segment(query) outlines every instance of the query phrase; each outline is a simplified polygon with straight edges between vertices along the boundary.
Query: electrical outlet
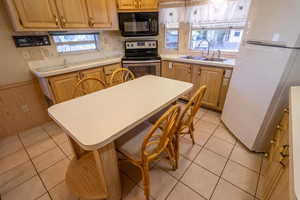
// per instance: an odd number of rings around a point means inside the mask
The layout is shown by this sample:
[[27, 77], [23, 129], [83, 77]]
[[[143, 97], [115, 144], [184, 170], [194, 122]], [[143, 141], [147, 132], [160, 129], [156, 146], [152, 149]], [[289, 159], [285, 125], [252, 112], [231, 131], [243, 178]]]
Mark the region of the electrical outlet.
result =
[[27, 51], [22, 51], [22, 55], [25, 60], [29, 60], [31, 57], [29, 52]]
[[22, 111], [25, 112], [29, 112], [30, 111], [28, 106], [29, 105], [25, 104], [21, 106]]

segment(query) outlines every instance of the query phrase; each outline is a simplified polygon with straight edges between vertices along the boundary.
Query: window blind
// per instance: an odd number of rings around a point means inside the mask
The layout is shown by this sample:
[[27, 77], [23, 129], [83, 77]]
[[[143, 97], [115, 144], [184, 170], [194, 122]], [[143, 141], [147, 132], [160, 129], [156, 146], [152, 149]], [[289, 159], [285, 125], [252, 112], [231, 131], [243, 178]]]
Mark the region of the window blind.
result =
[[186, 21], [191, 24], [192, 28], [240, 28], [245, 26], [247, 21], [248, 13], [251, 2], [251, 0], [187, 0], [186, 5]]
[[184, 21], [185, 20], [186, 2], [185, 0], [160, 0], [160, 24], [164, 24], [166, 27], [167, 28], [175, 28], [173, 29], [179, 28], [179, 23]]

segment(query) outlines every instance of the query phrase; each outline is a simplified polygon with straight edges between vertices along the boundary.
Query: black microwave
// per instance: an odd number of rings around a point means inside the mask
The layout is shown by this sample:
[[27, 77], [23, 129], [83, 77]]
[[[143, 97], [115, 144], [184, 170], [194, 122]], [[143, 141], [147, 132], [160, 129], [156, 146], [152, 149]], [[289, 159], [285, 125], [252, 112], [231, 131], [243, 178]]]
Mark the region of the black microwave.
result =
[[157, 36], [159, 32], [159, 21], [158, 23], [159, 16], [158, 12], [129, 12], [127, 13], [120, 13], [118, 14], [119, 18], [119, 23], [120, 29], [122, 36], [127, 37], [149, 36]]

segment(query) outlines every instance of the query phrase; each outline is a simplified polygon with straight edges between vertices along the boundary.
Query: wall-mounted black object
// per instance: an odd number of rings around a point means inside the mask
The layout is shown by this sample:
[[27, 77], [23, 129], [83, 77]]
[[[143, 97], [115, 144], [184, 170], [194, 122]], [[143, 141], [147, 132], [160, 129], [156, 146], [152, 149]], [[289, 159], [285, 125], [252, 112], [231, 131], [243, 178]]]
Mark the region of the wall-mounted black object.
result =
[[119, 18], [119, 26], [122, 36], [127, 37], [152, 36], [157, 36], [159, 33], [159, 21], [158, 23], [159, 17], [159, 13], [157, 12], [130, 12], [128, 13], [120, 13], [118, 14]]
[[26, 47], [43, 46], [47, 46], [51, 45], [50, 40], [48, 35], [36, 35], [34, 36], [13, 36], [14, 41], [17, 48], [20, 47]]

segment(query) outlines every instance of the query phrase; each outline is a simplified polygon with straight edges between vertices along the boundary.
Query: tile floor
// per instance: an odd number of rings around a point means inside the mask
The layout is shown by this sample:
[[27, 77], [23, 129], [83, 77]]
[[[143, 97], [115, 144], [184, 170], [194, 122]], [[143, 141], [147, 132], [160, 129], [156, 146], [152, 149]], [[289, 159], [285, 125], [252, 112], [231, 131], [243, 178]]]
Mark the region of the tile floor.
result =
[[[195, 127], [195, 136], [196, 144], [193, 146], [189, 137], [185, 136], [181, 138], [181, 148], [180, 167], [177, 171], [172, 171], [167, 160], [163, 158], [155, 162], [152, 166], [150, 174], [151, 188], [151, 198], [157, 200], [258, 200], [258, 182], [260, 174], [262, 162], [262, 156], [259, 154], [250, 153], [231, 135], [227, 131], [220, 122], [220, 114], [208, 110], [202, 109], [197, 115], [197, 119]], [[31, 129], [10, 137], [0, 140], [0, 192], [3, 200], [76, 200], [78, 199], [69, 192], [64, 181], [64, 176], [69, 162], [73, 155], [67, 139], [62, 130], [53, 123], [49, 123], [42, 126]], [[120, 169], [124, 200], [140, 200], [144, 199], [143, 192], [143, 187], [139, 170], [126, 161], [120, 161]]]

